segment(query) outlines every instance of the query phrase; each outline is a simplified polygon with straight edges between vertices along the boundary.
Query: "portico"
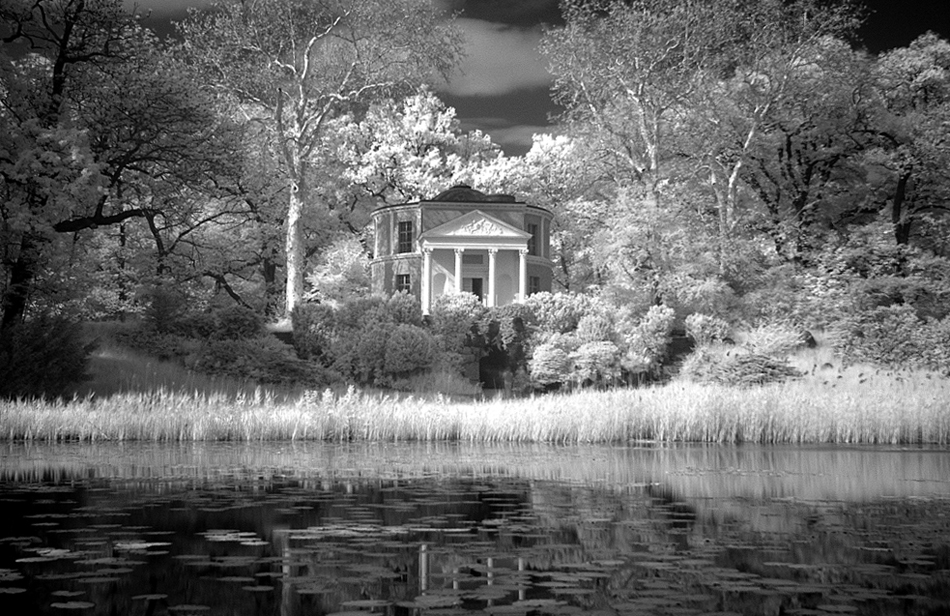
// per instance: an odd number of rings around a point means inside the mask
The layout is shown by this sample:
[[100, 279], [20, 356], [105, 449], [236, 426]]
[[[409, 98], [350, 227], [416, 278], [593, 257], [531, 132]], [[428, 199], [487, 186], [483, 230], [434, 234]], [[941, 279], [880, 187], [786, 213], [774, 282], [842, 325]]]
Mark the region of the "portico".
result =
[[423, 314], [429, 314], [434, 301], [443, 294], [472, 293], [490, 308], [524, 300], [530, 293], [550, 289], [553, 266], [548, 255], [551, 214], [547, 210], [519, 202], [509, 195], [486, 195], [465, 186], [458, 186], [445, 191], [432, 200], [381, 208], [373, 213], [376, 226], [376, 252], [372, 264], [374, 290], [386, 294], [400, 290], [412, 292], [419, 297]]
[[[479, 296], [488, 307], [524, 300], [527, 294], [527, 273], [528, 243], [532, 235], [479, 210], [475, 210], [422, 233], [418, 240], [423, 260], [420, 300], [424, 314], [428, 314], [433, 296], [450, 290], [457, 293], [468, 292]], [[510, 273], [513, 261], [517, 259], [517, 290], [502, 287], [511, 279]], [[445, 255], [452, 255], [451, 275], [447, 270]], [[499, 260], [504, 266], [505, 274], [499, 274]], [[434, 274], [445, 274], [444, 278], [434, 278]]]

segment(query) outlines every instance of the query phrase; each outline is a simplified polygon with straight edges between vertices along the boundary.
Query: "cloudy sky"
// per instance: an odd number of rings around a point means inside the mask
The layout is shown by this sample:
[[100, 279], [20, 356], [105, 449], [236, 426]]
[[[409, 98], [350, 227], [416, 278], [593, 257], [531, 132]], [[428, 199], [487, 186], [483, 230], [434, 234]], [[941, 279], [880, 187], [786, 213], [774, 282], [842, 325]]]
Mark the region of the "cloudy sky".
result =
[[[468, 54], [461, 71], [441, 92], [443, 99], [457, 111], [464, 130], [478, 129], [487, 133], [510, 155], [521, 155], [530, 146], [532, 133], [547, 131], [551, 116], [559, 111], [549, 99], [551, 80], [544, 61], [537, 50], [543, 28], [559, 24], [558, 0], [434, 0], [447, 10], [459, 15], [458, 23], [465, 35]], [[950, 38], [950, 0], [864, 0], [871, 11], [861, 34], [869, 49], [874, 52], [906, 44], [929, 29]], [[151, 10], [155, 23], [181, 18], [186, 7], [206, 4], [208, 0], [134, 0], [139, 9]]]

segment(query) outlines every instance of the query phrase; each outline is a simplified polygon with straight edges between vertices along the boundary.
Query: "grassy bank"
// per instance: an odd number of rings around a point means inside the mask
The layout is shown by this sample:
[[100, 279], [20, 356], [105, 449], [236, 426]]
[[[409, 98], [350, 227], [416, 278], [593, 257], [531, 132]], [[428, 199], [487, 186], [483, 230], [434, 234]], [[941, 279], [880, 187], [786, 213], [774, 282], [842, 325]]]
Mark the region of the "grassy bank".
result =
[[[206, 441], [223, 440], [422, 441], [596, 443], [640, 441], [734, 443], [923, 443], [950, 444], [950, 379], [933, 373], [885, 371], [866, 366], [841, 367], [828, 347], [801, 350], [790, 359], [805, 377], [781, 383], [748, 387], [702, 384], [680, 381], [648, 388], [580, 392], [513, 399], [476, 399], [467, 391], [467, 398], [360, 391], [310, 392], [297, 388], [257, 388], [254, 383], [198, 374], [172, 362], [162, 362], [117, 344], [112, 326], [91, 331], [100, 344], [91, 362], [92, 379], [74, 392], [69, 401], [0, 401], [0, 439], [38, 441]], [[458, 391], [457, 383], [440, 382], [431, 374], [419, 391]]]
[[311, 392], [293, 399], [276, 397], [269, 393], [192, 395], [162, 390], [56, 402], [0, 401], [0, 438], [49, 441], [77, 440], [94, 441], [321, 440], [515, 442], [587, 443], [647, 440], [663, 442], [766, 443], [922, 443], [950, 444], [949, 388], [946, 380], [922, 373], [859, 375], [844, 371], [819, 373], [800, 380], [751, 388], [740, 388], [679, 382], [657, 387], [554, 395], [517, 399], [490, 399], [464, 403], [441, 398], [395, 397], [350, 391], [342, 394]]

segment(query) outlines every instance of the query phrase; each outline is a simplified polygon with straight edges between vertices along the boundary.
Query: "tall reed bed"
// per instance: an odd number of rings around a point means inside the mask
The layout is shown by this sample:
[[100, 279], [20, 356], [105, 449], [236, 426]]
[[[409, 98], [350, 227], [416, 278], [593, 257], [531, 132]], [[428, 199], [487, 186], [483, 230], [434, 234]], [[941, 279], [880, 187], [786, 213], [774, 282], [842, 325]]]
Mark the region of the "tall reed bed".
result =
[[751, 388], [739, 388], [678, 382], [659, 387], [586, 392], [515, 399], [493, 399], [459, 403], [443, 397], [399, 397], [348, 391], [341, 394], [310, 392], [296, 399], [280, 398], [260, 390], [251, 395], [187, 394], [162, 390], [150, 393], [125, 393], [106, 398], [78, 398], [67, 401], [0, 401], [0, 438], [23, 440], [207, 441], [216, 440], [428, 441], [587, 443], [642, 441], [734, 443], [925, 443], [950, 444], [950, 387], [946, 380], [926, 375], [897, 375], [861, 382], [821, 377]]

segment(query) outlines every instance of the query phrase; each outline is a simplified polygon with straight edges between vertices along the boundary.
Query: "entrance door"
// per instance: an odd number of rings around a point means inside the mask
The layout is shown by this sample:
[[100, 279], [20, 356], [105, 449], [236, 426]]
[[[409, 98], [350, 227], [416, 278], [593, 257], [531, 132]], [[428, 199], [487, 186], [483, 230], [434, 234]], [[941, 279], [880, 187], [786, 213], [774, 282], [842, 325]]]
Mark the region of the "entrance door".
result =
[[479, 300], [483, 300], [483, 278], [463, 278], [463, 291], [474, 294]]

